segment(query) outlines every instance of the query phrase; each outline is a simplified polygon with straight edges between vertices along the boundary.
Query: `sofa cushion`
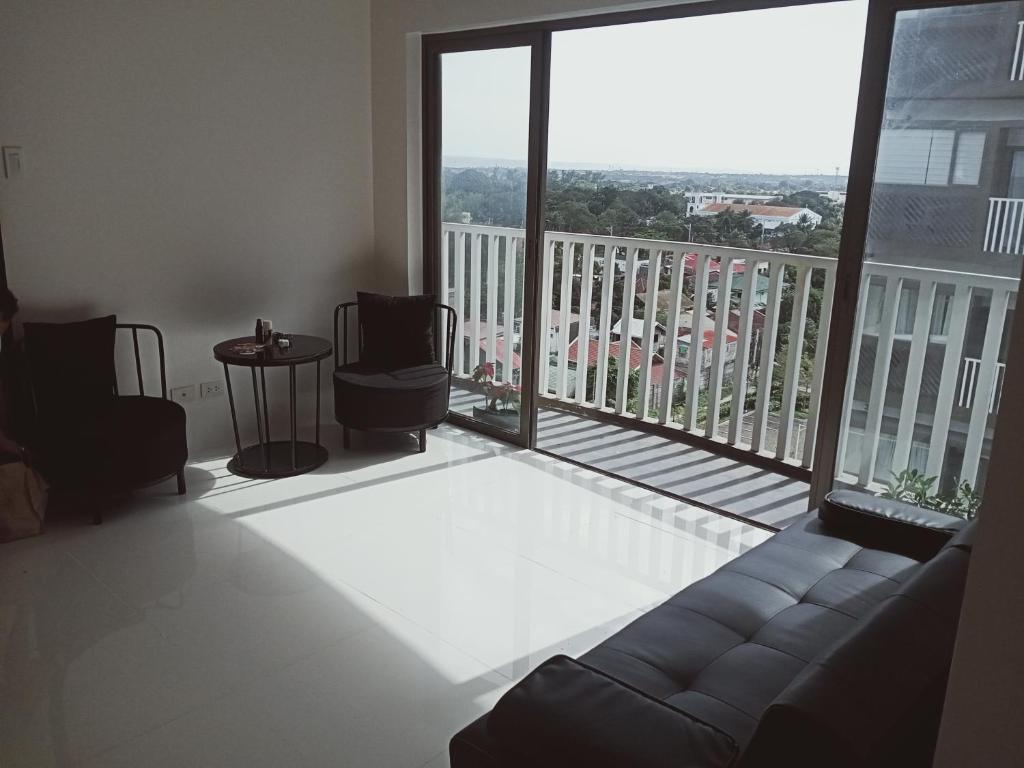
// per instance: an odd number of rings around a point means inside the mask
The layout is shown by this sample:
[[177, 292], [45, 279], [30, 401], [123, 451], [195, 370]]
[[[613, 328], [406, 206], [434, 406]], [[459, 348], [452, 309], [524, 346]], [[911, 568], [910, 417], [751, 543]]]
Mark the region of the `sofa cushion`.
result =
[[435, 362], [434, 335], [436, 298], [432, 295], [397, 297], [358, 291], [358, 317], [360, 332], [360, 361], [369, 366], [387, 370], [427, 365]]
[[672, 706], [671, 702], [652, 697], [583, 663], [564, 656], [556, 656], [540, 666], [500, 700], [488, 719], [487, 727], [506, 752], [517, 757], [525, 765], [555, 768], [578, 765], [593, 768], [724, 768], [733, 764], [738, 746], [727, 734]]
[[795, 676], [823, 649], [850, 630], [857, 621], [898, 588], [921, 564], [900, 554], [868, 549], [834, 536], [814, 514], [807, 514], [765, 543], [744, 554], [641, 617], [581, 657], [581, 661], [722, 729], [744, 746], [754, 732], [760, 715]]
[[767, 709], [743, 758], [744, 767], [784, 765], [802, 767], [832, 765], [929, 767], [935, 743], [970, 555], [960, 548], [948, 548], [916, 570], [914, 576], [888, 596], [866, 618], [819, 653], [812, 663], [802, 670]]

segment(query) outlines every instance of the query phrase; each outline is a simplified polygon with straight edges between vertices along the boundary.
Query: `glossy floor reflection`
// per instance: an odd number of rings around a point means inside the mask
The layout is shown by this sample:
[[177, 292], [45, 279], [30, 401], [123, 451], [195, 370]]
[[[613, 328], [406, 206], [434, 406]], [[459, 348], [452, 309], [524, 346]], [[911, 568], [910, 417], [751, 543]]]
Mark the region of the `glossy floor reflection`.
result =
[[333, 456], [317, 473], [279, 481], [246, 480], [228, 474], [223, 459], [190, 466], [188, 497], [173, 496], [172, 484], [141, 492], [112, 510], [103, 526], [61, 523], [41, 537], [0, 546], [0, 766], [444, 766], [449, 736], [492, 705], [514, 680], [554, 653], [579, 654], [683, 587], [766, 538], [764, 532], [543, 456], [496, 443], [476, 434], [445, 427], [430, 433], [427, 453], [417, 455], [412, 437], [356, 441], [353, 452], [342, 452], [336, 430], [324, 433]]

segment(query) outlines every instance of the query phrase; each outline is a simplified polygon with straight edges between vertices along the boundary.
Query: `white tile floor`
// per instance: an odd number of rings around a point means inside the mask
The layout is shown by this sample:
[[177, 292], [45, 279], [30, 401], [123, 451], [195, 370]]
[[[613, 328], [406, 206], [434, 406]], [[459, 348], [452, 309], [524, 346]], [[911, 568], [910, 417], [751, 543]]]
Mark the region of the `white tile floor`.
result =
[[277, 481], [246, 480], [227, 474], [224, 459], [191, 465], [187, 497], [173, 495], [173, 483], [138, 493], [115, 509], [101, 527], [65, 522], [41, 537], [0, 546], [0, 767], [47, 766], [431, 766], [446, 766], [448, 737], [488, 708], [513, 682], [553, 653], [580, 654], [652, 606], [766, 537], [767, 533], [548, 458], [495, 443], [476, 434], [445, 427], [430, 433], [426, 454], [414, 454], [412, 438], [371, 443], [344, 454], [336, 430], [324, 433], [333, 458], [315, 474]]

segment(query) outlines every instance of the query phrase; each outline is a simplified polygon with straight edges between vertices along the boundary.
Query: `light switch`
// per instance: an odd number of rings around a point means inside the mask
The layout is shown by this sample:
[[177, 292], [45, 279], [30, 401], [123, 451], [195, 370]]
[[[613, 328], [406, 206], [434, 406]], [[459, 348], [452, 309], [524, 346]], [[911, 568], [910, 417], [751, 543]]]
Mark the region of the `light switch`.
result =
[[15, 146], [4, 146], [2, 149], [4, 172], [5, 178], [14, 178], [20, 176], [22, 171], [22, 164], [21, 147]]

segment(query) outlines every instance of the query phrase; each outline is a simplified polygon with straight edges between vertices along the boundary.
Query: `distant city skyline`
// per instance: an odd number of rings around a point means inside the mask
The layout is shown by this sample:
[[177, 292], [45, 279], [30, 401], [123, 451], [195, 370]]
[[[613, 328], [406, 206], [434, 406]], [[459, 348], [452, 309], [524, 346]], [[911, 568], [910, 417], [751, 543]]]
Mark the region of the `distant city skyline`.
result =
[[[847, 175], [858, 91], [866, 9], [864, 0], [743, 12], [560, 32], [553, 34], [549, 134], [549, 167], [563, 169], [805, 175]], [[443, 56], [442, 141], [444, 156], [506, 161], [508, 165], [526, 165], [530, 54], [525, 47], [451, 54]]]

